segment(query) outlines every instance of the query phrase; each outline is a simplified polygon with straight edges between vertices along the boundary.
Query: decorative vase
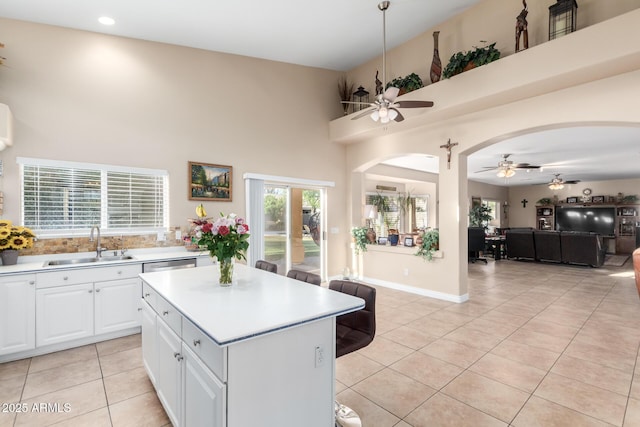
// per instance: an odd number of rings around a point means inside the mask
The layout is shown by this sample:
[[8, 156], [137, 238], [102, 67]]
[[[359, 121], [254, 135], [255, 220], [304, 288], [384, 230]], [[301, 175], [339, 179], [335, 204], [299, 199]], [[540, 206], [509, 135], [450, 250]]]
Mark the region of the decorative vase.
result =
[[439, 31], [435, 31], [433, 34], [434, 42], [434, 49], [433, 58], [430, 70], [430, 74], [431, 82], [434, 83], [440, 80], [441, 77], [442, 67], [441, 61], [439, 55], [438, 41], [439, 35]]
[[388, 236], [388, 240], [391, 246], [397, 246], [399, 239], [399, 234], [389, 234]]
[[374, 244], [377, 242], [375, 230], [373, 228], [369, 228], [367, 232], [366, 233], [366, 237], [369, 243]]
[[0, 252], [0, 257], [2, 260], [2, 264], [6, 266], [7, 265], [16, 265], [17, 263], [19, 252], [17, 249], [5, 249]]
[[219, 260], [219, 270], [220, 274], [219, 279], [219, 285], [226, 287], [232, 285], [234, 269], [235, 261], [234, 263], [234, 258], [225, 258]]

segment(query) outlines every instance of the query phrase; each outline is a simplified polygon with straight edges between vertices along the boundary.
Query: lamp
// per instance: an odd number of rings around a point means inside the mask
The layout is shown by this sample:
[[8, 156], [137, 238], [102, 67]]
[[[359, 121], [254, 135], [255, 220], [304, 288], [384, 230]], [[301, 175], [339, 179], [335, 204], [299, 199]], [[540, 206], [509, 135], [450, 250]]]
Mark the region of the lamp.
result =
[[376, 243], [376, 234], [373, 225], [375, 224], [375, 220], [378, 214], [376, 206], [372, 205], [364, 205], [364, 216], [367, 222], [368, 230], [366, 234], [367, 238], [370, 243]]
[[559, 190], [564, 188], [564, 185], [561, 183], [559, 183], [553, 182], [549, 184], [548, 188], [552, 190]]
[[549, 7], [549, 41], [558, 38], [575, 31], [576, 30], [577, 8], [578, 6], [575, 0], [557, 0], [556, 4]]
[[353, 93], [352, 101], [356, 102], [360, 104], [353, 104], [353, 108], [354, 112], [367, 108], [364, 104], [369, 102], [369, 92], [365, 90], [362, 86], [359, 86], [356, 92]]

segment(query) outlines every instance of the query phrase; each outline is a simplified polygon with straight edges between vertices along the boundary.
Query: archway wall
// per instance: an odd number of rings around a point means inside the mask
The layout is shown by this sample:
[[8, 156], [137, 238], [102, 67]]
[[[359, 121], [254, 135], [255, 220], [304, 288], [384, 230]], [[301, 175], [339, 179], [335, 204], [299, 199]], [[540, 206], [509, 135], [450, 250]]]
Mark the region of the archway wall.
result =
[[[539, 130], [559, 127], [609, 124], [613, 126], [640, 126], [640, 69], [538, 96], [428, 124], [396, 133], [392, 124], [371, 139], [353, 143], [347, 146], [347, 167], [349, 171], [359, 171], [382, 160], [406, 153], [422, 153], [440, 156], [440, 166], [438, 212], [442, 249], [444, 257], [433, 263], [424, 263], [416, 274], [429, 279], [411, 286], [463, 297], [467, 292], [467, 180], [466, 157], [479, 149], [514, 136]], [[446, 154], [440, 146], [450, 140], [460, 144], [452, 149], [451, 168], [447, 169]], [[356, 202], [352, 198], [353, 208], [356, 209]]]

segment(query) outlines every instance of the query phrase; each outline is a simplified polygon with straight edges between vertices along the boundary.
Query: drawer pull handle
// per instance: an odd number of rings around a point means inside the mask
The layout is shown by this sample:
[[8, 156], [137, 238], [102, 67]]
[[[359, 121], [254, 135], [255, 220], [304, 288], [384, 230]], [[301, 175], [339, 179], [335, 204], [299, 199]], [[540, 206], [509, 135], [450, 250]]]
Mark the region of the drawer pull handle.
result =
[[117, 274], [120, 275], [122, 274], [122, 271], [118, 271]]
[[93, 290], [88, 290], [88, 293], [93, 293]]
[[35, 283], [35, 281], [29, 281], [30, 286], [31, 285], [34, 285]]
[[97, 289], [94, 291], [99, 292], [100, 292], [100, 289]]
[[146, 298], [150, 297], [150, 294], [149, 293], [145, 293], [144, 297], [145, 295], [145, 299]]
[[68, 276], [64, 276], [63, 279], [63, 280], [67, 281], [65, 280], [68, 280]]
[[175, 352], [174, 355], [175, 358], [179, 361], [183, 360], [183, 356], [178, 352]]
[[140, 307], [136, 310], [138, 311], [142, 311], [142, 308]]
[[169, 311], [163, 311], [163, 316], [164, 316], [168, 315]]
[[195, 339], [194, 338], [193, 343], [194, 347], [199, 345], [200, 344], [200, 340], [198, 338], [197, 340]]

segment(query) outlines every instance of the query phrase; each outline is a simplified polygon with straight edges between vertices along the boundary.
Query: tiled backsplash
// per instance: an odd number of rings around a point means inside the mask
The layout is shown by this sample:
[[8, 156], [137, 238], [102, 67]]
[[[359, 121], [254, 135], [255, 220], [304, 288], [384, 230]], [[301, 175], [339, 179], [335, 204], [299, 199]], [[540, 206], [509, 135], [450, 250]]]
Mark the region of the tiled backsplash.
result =
[[[158, 242], [156, 234], [134, 235], [114, 236], [101, 236], [101, 246], [109, 251], [119, 251], [122, 249], [130, 249], [183, 246], [183, 241], [175, 239], [175, 231], [181, 229], [178, 227], [172, 227], [165, 235], [166, 239]], [[87, 236], [66, 238], [57, 238], [37, 239], [34, 243], [33, 248], [20, 250], [20, 255], [34, 255], [91, 252], [96, 250], [96, 241], [91, 242], [87, 232]]]

